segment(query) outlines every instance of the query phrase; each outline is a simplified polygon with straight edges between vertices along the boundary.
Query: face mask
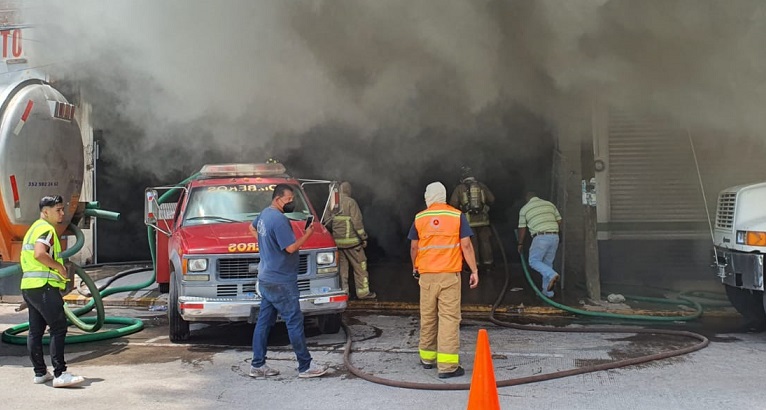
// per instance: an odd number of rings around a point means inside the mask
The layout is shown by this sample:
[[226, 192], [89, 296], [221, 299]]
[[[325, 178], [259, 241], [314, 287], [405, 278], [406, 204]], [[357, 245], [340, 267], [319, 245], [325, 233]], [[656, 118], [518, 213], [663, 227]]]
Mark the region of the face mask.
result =
[[283, 205], [283, 213], [290, 213], [294, 212], [295, 208], [295, 203], [293, 202], [289, 202]]

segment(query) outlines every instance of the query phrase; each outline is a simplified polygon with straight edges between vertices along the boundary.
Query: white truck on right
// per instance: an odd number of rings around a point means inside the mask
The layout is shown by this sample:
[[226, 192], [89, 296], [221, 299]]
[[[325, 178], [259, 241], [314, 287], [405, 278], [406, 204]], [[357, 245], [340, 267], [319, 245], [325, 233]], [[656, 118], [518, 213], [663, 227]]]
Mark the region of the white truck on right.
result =
[[735, 308], [745, 319], [747, 330], [757, 332], [766, 330], [766, 298], [764, 298], [764, 256], [766, 252], [766, 182], [728, 188], [722, 191], [718, 197], [714, 234], [714, 253], [716, 273], [724, 285], [728, 299]]

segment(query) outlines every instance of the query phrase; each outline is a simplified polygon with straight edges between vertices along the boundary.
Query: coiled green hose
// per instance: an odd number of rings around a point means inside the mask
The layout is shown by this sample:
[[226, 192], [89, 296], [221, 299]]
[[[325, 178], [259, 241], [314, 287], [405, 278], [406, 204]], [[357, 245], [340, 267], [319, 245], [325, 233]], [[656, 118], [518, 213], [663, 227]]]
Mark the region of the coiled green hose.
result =
[[[147, 286], [154, 282], [153, 278], [146, 283], [109, 289], [99, 292], [97, 287], [93, 281], [80, 266], [75, 265], [75, 272], [89, 288], [93, 297], [85, 306], [72, 311], [66, 303], [64, 307], [65, 313], [70, 322], [82, 330], [90, 333], [86, 334], [70, 335], [66, 336], [66, 343], [73, 344], [108, 339], [122, 336], [137, 332], [143, 329], [143, 322], [138, 319], [122, 317], [105, 317], [102, 298], [115, 293], [137, 290]], [[5, 330], [2, 334], [2, 341], [10, 344], [25, 345], [27, 341], [26, 336], [18, 336], [29, 329], [29, 323], [23, 323]], [[79, 228], [70, 223], [69, 228], [76, 236], [75, 245], [61, 253], [62, 259], [67, 259], [81, 250], [84, 244], [84, 236]], [[96, 217], [102, 217], [106, 219], [116, 220], [120, 217], [118, 213], [93, 209], [86, 209], [86, 214]], [[20, 266], [17, 264], [0, 270], [0, 277], [22, 273]], [[96, 333], [104, 324], [110, 324], [127, 325], [123, 327]], [[96, 317], [81, 317], [96, 308]], [[49, 343], [49, 337], [45, 336], [43, 340], [44, 345]]]

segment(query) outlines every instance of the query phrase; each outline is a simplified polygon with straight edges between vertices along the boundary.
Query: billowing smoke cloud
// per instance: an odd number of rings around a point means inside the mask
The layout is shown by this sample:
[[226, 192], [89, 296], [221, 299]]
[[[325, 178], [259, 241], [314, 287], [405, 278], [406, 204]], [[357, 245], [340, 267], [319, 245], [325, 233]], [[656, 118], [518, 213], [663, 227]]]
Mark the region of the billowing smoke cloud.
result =
[[511, 205], [525, 184], [545, 190], [554, 134], [565, 124], [590, 121], [590, 108], [599, 105], [662, 113], [685, 125], [760, 137], [766, 121], [761, 106], [766, 96], [765, 4], [757, 0], [608, 0], [468, 1], [446, 0], [224, 1], [73, 0], [66, 1], [27, 1], [24, 20], [37, 26], [30, 36], [38, 63], [56, 62], [56, 74], [80, 82], [86, 98], [95, 105], [96, 125], [108, 131], [111, 150], [125, 171], [166, 182], [164, 177], [194, 170], [207, 161], [260, 161], [274, 154], [303, 176], [351, 179], [364, 197], [373, 227], [393, 241], [402, 234], [414, 209], [421, 205], [422, 186], [436, 178], [453, 183], [460, 163], [471, 163]]
[[691, 124], [759, 132], [764, 126], [759, 104], [764, 100], [764, 4], [759, 1], [656, 0], [500, 1], [361, 1], [353, 0], [298, 2], [110, 1], [78, 0], [65, 2], [30, 2], [24, 18], [38, 27], [33, 35], [40, 60], [55, 61], [68, 76], [82, 80], [94, 102], [111, 96], [103, 115], [118, 114], [145, 130], [151, 143], [175, 136], [190, 143], [190, 134], [211, 134], [221, 145], [265, 144], [277, 137], [297, 135], [330, 122], [351, 128], [361, 137], [371, 137], [381, 130], [409, 137], [427, 128], [475, 132], [477, 116], [499, 103], [517, 103], [552, 121], [564, 110], [593, 103], [656, 110]]

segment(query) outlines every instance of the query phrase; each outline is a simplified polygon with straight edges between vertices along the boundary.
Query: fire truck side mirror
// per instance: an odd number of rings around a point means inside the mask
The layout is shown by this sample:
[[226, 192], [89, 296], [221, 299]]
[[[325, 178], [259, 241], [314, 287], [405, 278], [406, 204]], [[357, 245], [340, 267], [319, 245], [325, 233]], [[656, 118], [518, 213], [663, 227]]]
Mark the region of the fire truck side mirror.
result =
[[159, 213], [159, 205], [157, 201], [159, 198], [157, 191], [153, 189], [146, 189], [145, 194], [144, 201], [145, 199], [144, 221], [146, 225], [156, 225]]
[[340, 185], [337, 181], [330, 184], [330, 186], [329, 209], [331, 213], [337, 213], [340, 209]]

